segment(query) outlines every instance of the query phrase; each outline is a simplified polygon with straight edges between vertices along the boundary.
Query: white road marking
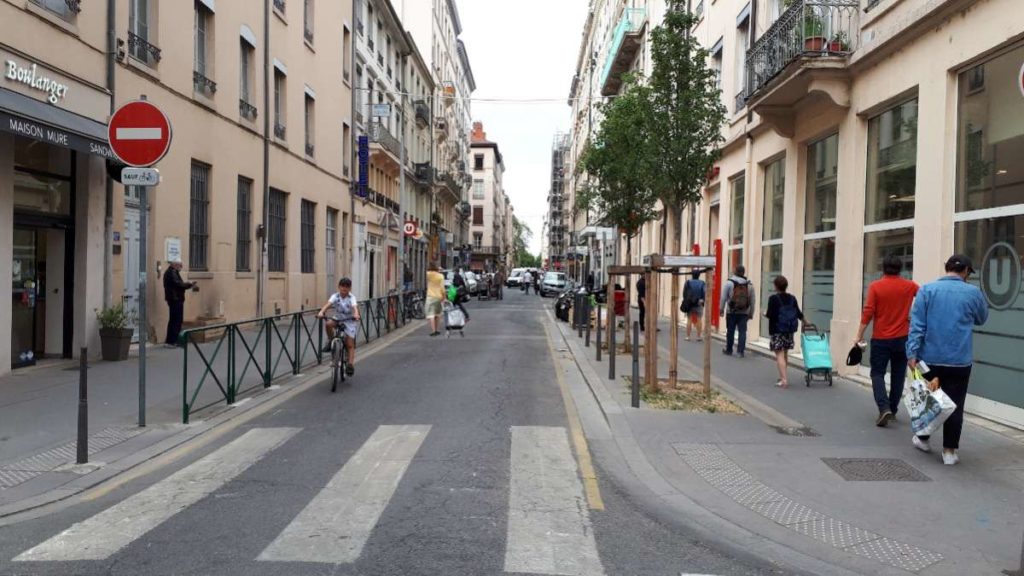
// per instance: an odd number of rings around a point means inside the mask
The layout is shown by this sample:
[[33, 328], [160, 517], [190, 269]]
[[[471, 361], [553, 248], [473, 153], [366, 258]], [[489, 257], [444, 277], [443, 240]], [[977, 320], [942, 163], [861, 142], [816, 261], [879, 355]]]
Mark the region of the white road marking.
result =
[[335, 564], [350, 563], [357, 560], [410, 463], [425, 439], [431, 426], [380, 426], [318, 494], [260, 555], [257, 560], [329, 563]]
[[520, 427], [512, 426], [511, 472], [507, 538], [504, 571], [509, 572], [578, 576], [604, 576], [604, 571], [598, 554], [582, 484], [565, 429], [560, 427]]
[[117, 140], [158, 140], [162, 139], [163, 135], [161, 128], [115, 128], [115, 136]]
[[249, 431], [230, 443], [159, 482], [84, 521], [78, 523], [61, 533], [14, 558], [14, 561], [54, 561], [99, 560], [107, 558], [181, 511], [213, 492], [244, 471], [270, 451], [279, 446], [300, 430], [297, 428], [257, 428]]

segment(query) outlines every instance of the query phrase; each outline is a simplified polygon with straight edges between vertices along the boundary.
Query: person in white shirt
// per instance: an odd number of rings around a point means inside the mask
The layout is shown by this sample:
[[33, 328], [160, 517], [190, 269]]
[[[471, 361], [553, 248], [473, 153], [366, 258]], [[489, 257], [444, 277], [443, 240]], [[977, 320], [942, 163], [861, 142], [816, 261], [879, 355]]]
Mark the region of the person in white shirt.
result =
[[[358, 335], [360, 316], [356, 297], [351, 293], [352, 281], [348, 278], [342, 278], [338, 283], [338, 292], [333, 294], [317, 315], [318, 319], [327, 317], [326, 328], [328, 339], [328, 343], [324, 351], [330, 351], [336, 329], [340, 328], [342, 332], [342, 338], [348, 351], [348, 362], [346, 368], [347, 375], [352, 376], [354, 372], [356, 335]], [[325, 316], [330, 308], [332, 310], [330, 316]]]
[[522, 280], [522, 288], [528, 295], [533, 282], [533, 275], [529, 270], [523, 273]]

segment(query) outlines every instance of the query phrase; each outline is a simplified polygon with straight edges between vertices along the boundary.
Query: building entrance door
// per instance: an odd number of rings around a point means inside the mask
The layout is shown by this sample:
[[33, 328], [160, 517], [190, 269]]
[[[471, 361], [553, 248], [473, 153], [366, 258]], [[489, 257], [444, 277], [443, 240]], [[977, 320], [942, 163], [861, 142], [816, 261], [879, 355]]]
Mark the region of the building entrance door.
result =
[[[139, 207], [125, 206], [124, 234], [123, 241], [124, 248], [123, 265], [124, 263], [122, 300], [126, 313], [134, 317], [139, 313], [139, 306], [140, 240], [140, 214]], [[137, 323], [133, 323], [135, 331], [132, 338], [133, 343], [138, 343]]]
[[15, 226], [13, 234], [12, 289], [12, 330], [11, 337], [12, 369], [34, 365], [39, 359], [47, 357], [70, 357], [71, 315], [65, 314], [67, 293], [65, 289], [67, 267], [72, 261], [65, 257], [68, 249], [67, 240], [69, 236], [65, 229], [53, 227]]

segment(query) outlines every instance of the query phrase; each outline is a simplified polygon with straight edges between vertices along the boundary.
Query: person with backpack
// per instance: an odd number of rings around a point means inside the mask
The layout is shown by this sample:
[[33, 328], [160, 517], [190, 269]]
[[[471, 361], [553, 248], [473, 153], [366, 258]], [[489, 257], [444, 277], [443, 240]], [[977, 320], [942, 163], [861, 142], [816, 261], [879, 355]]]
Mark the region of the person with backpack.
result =
[[734, 341], [738, 332], [738, 340], [736, 347], [738, 357], [743, 358], [745, 353], [747, 325], [755, 310], [755, 294], [753, 286], [745, 276], [745, 266], [738, 265], [733, 276], [728, 279], [724, 286], [720, 303], [720, 316], [725, 316], [727, 328], [726, 348], [722, 351], [726, 355], [732, 355]]
[[700, 279], [700, 271], [694, 270], [691, 278], [684, 284], [682, 300], [680, 310], [684, 313], [688, 315], [688, 320], [685, 340], [690, 342], [692, 329], [696, 326], [697, 336], [697, 342], [702, 341], [702, 319], [706, 293], [706, 286], [704, 281]]
[[767, 311], [765, 315], [769, 321], [770, 349], [775, 353], [779, 374], [779, 379], [775, 385], [784, 388], [788, 387], [788, 351], [794, 347], [794, 335], [804, 321], [804, 316], [800, 309], [796, 297], [787, 293], [788, 281], [784, 276], [780, 275], [775, 278], [773, 282], [776, 292], [768, 300]]

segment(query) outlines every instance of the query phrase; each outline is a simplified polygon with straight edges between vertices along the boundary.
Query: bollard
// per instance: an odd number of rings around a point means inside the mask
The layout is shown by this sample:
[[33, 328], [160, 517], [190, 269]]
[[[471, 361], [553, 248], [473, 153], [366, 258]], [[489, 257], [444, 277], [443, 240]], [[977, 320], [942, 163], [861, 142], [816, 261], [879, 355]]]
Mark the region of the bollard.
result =
[[596, 361], [600, 362], [602, 358], [601, 351], [602, 335], [601, 307], [599, 303], [597, 307], [596, 322]]
[[[611, 329], [608, 334], [609, 360], [608, 364], [609, 368], [608, 375], [609, 380], [614, 381], [616, 376], [615, 372], [616, 356], [616, 344], [615, 340], [616, 332], [616, 328], [613, 321]], [[612, 311], [614, 311], [613, 307]]]
[[78, 419], [77, 442], [77, 456], [76, 460], [77, 464], [84, 464], [88, 462], [88, 414], [87, 391], [87, 348], [83, 347], [80, 351], [79, 386]]
[[577, 300], [579, 312], [577, 319], [577, 324], [576, 326], [579, 339], [583, 337], [583, 327], [584, 305], [584, 299], [581, 294], [577, 294]]
[[590, 319], [591, 313], [591, 306], [589, 297], [585, 297], [584, 316], [585, 330], [585, 347], [590, 347], [591, 335], [591, 323]]
[[632, 372], [631, 391], [631, 404], [633, 408], [640, 408], [640, 402], [639, 349], [639, 323], [634, 320], [633, 328]]

